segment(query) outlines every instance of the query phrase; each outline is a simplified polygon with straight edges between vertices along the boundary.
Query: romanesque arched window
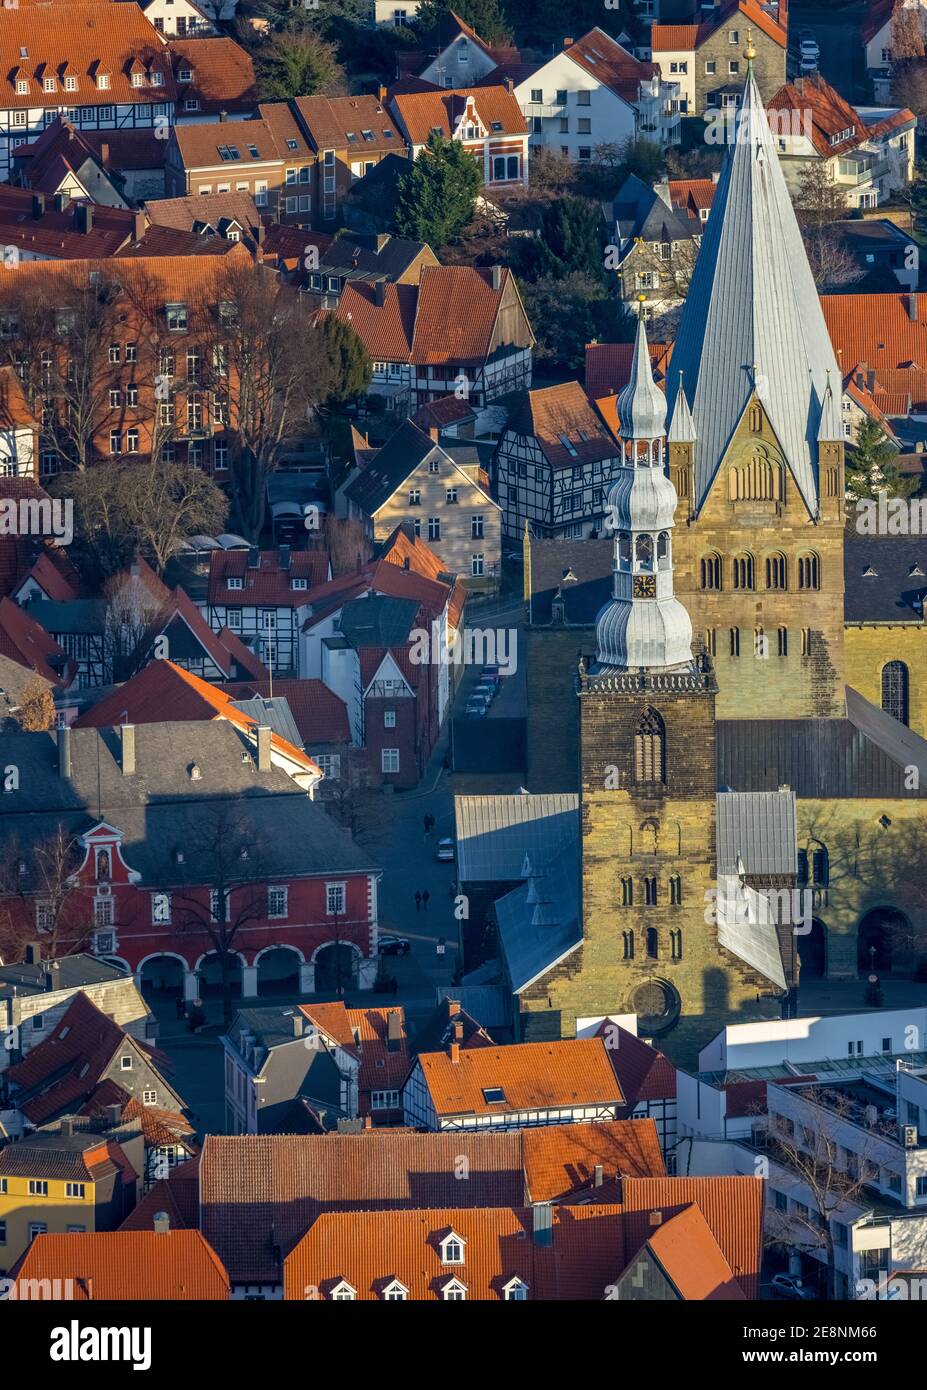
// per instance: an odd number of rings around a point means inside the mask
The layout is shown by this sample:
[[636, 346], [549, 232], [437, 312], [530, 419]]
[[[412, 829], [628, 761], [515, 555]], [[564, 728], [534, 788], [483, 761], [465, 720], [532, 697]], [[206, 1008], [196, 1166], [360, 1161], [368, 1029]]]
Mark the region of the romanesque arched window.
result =
[[626, 876], [621, 878], [621, 901], [623, 907], [629, 907], [633, 906], [634, 897], [633, 888], [633, 878]]
[[731, 657], [739, 657], [740, 653], [740, 632], [738, 627], [732, 627], [729, 631], [729, 645]]
[[662, 718], [654, 709], [648, 709], [641, 719], [634, 741], [634, 777], [637, 782], [659, 783], [665, 781], [665, 728]]
[[664, 531], [659, 533], [657, 541], [657, 567], [660, 569], [665, 569], [669, 567], [669, 536], [668, 532]]
[[682, 941], [682, 932], [679, 928], [670, 930], [671, 954], [673, 960], [678, 960], [682, 959], [683, 952]]
[[798, 584], [799, 590], [818, 590], [820, 586], [820, 569], [818, 557], [815, 553], [808, 553], [798, 557]]
[[633, 929], [623, 930], [623, 954], [625, 959], [634, 960], [634, 933]]
[[641, 824], [638, 842], [639, 853], [656, 855], [658, 851], [658, 826], [657, 821], [650, 819]]
[[646, 953], [649, 959], [657, 959], [659, 951], [659, 938], [657, 929], [653, 928], [648, 928], [646, 932]]
[[753, 556], [748, 553], [735, 557], [732, 563], [733, 573], [733, 585], [735, 590], [753, 590], [755, 586], [755, 570]]
[[780, 551], [766, 558], [766, 589], [773, 591], [783, 591], [787, 589], [787, 563], [786, 558]]
[[720, 591], [722, 587], [722, 563], [721, 556], [716, 552], [702, 558], [700, 565], [700, 586], [702, 590]]
[[787, 628], [780, 625], [777, 629], [777, 653], [779, 657], [786, 657], [788, 654], [788, 633]]
[[909, 679], [907, 666], [902, 661], [894, 660], [889, 662], [883, 667], [881, 680], [882, 686], [881, 706], [883, 710], [903, 724], [907, 725], [909, 704]]
[[811, 857], [811, 881], [815, 887], [827, 887], [829, 883], [829, 855], [825, 846], [817, 842], [813, 847]]

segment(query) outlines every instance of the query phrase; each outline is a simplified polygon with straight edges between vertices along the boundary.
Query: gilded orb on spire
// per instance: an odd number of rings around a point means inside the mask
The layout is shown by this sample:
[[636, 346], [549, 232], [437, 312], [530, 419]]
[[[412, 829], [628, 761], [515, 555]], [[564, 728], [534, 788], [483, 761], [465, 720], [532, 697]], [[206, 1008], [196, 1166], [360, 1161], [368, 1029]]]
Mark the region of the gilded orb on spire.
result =
[[747, 45], [744, 54], [746, 61], [751, 64], [755, 59], [757, 55], [753, 42], [752, 29], [747, 29]]

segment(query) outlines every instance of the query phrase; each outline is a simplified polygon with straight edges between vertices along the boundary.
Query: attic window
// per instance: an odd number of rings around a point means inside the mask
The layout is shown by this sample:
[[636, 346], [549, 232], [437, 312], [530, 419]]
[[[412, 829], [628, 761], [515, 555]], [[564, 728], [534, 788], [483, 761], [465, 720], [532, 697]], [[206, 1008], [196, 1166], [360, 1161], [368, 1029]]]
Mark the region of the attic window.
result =
[[18, 79], [16, 83], [16, 93], [22, 95], [28, 95], [30, 88], [30, 84], [28, 79]]
[[878, 573], [873, 566], [869, 565], [863, 572], [863, 577], [878, 577]]
[[57, 79], [53, 76], [48, 76], [43, 79], [43, 90], [48, 93], [54, 93], [57, 89]]
[[561, 443], [570, 455], [572, 457], [577, 457], [577, 451], [566, 435], [562, 434], [558, 436]]
[[909, 577], [916, 576], [922, 577], [925, 573], [918, 563], [914, 563], [909, 570]]
[[101, 90], [108, 90], [110, 86], [110, 78], [108, 74], [103, 73], [99, 73], [96, 80], [98, 89]]
[[193, 71], [189, 68], [181, 68], [178, 73], [178, 78], [180, 82], [187, 83], [193, 81]]
[[505, 1096], [503, 1088], [499, 1087], [491, 1087], [487, 1088], [483, 1088], [483, 1094], [484, 1102], [488, 1104], [498, 1104], [505, 1103]]
[[347, 132], [347, 138], [348, 142], [356, 142], [357, 138], [356, 132], [352, 131]]
[[442, 134], [442, 126], [433, 126], [431, 129], [431, 133], [438, 135]]
[[224, 161], [233, 161], [241, 158], [238, 148], [234, 146], [225, 145], [217, 148], [220, 158]]
[[491, 128], [493, 131], [500, 132], [503, 130], [503, 126], [501, 122], [497, 121], [493, 121], [491, 124]]
[[384, 128], [382, 134], [387, 139], [393, 138], [393, 131], [388, 129]]
[[365, 141], [373, 141], [373, 134], [371, 130], [362, 130], [362, 136]]
[[227, 588], [231, 590], [239, 590], [243, 589], [243, 578], [232, 576], [227, 578]]
[[64, 87], [66, 91], [76, 91], [78, 87], [78, 82], [76, 77], [68, 74], [64, 79]]
[[259, 159], [260, 155], [257, 147], [253, 144], [249, 144], [248, 148], [250, 156], [254, 159]]
[[304, 578], [292, 578], [291, 585], [293, 590], [306, 590], [308, 586], [308, 581]]
[[296, 140], [291, 138], [287, 138], [286, 145], [289, 150], [297, 150], [298, 144]]
[[458, 1265], [464, 1263], [464, 1240], [452, 1230], [439, 1242], [442, 1264]]

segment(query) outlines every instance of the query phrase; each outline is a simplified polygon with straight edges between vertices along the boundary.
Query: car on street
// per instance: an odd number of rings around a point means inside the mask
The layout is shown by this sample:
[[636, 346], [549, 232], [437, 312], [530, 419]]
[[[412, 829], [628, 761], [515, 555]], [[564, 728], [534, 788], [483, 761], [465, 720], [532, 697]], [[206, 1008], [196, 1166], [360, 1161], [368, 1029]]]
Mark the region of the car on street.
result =
[[436, 859], [441, 862], [453, 862], [455, 857], [455, 843], [453, 839], [448, 837], [439, 840], [436, 847]]
[[469, 698], [485, 698], [487, 703], [491, 703], [496, 694], [496, 687], [489, 683], [480, 682], [471, 693]]
[[782, 1298], [802, 1301], [815, 1299], [816, 1295], [813, 1289], [799, 1278], [789, 1274], [781, 1273], [774, 1276], [771, 1281], [771, 1287], [775, 1295]]
[[807, 54], [802, 54], [799, 65], [800, 74], [804, 76], [816, 73], [818, 70], [818, 59], [817, 55]]
[[465, 710], [465, 715], [467, 719], [476, 718], [481, 718], [485, 716], [489, 706], [489, 701], [481, 697], [468, 700]]
[[801, 53], [808, 52], [813, 52], [815, 56], [819, 56], [819, 44], [813, 32], [809, 30], [802, 30], [799, 34], [799, 49]]
[[411, 948], [410, 940], [391, 934], [379, 934], [377, 945], [378, 954], [384, 956], [408, 954]]

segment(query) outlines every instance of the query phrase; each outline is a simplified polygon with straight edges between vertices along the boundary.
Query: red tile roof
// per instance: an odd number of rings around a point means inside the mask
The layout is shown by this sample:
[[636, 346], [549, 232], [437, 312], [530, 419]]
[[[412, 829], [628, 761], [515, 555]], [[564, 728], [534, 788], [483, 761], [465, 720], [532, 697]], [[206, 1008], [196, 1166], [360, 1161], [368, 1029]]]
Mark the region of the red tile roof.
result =
[[89, 231], [82, 231], [80, 219], [88, 215], [81, 203], [71, 203], [64, 211], [58, 211], [50, 199], [39, 217], [32, 215], [33, 194], [31, 190], [0, 185], [0, 235], [6, 243], [17, 245], [22, 251], [43, 259], [59, 260], [104, 259], [113, 255], [132, 238], [134, 226], [133, 212], [123, 209], [94, 204], [90, 210], [91, 225]]
[[622, 1185], [622, 1207], [628, 1218], [628, 1254], [639, 1248], [654, 1234], [653, 1213], [660, 1212], [664, 1221], [693, 1203], [698, 1206], [716, 1242], [748, 1300], [757, 1298], [761, 1263], [765, 1181], [751, 1176], [732, 1177], [668, 1178], [626, 1178]]
[[[798, 112], [805, 123], [810, 115], [811, 126], [810, 137], [815, 150], [823, 158], [828, 159], [854, 149], [870, 137], [878, 127], [869, 128], [861, 116], [840, 93], [817, 74], [780, 88], [769, 102], [769, 110]], [[836, 144], [832, 143], [832, 137], [850, 130], [850, 135]], [[913, 113], [907, 112], [906, 117], [914, 122]]]
[[200, 1160], [198, 1156], [177, 1164], [170, 1172], [168, 1178], [157, 1180], [121, 1225], [120, 1230], [152, 1230], [155, 1216], [162, 1212], [168, 1216], [171, 1230], [197, 1229], [199, 1224], [199, 1191], [198, 1172]]
[[475, 419], [475, 411], [469, 403], [453, 395], [447, 395], [421, 406], [411, 418], [418, 427], [427, 432], [432, 428], [445, 429], [460, 422]]
[[[215, 550], [211, 553], [208, 587], [208, 600], [211, 605], [233, 606], [266, 605], [297, 608], [305, 605], [308, 591], [326, 582], [329, 572], [329, 556], [324, 550], [295, 550], [289, 553], [289, 568], [282, 569], [279, 550], [260, 551], [260, 567], [249, 567], [249, 553], [244, 551]], [[227, 581], [231, 577], [243, 579], [243, 588], [229, 590]], [[306, 579], [308, 589], [295, 590], [292, 586], [292, 579]]]
[[882, 415], [904, 415], [927, 402], [927, 294], [892, 293], [882, 294], [824, 294], [820, 300], [832, 343], [843, 373], [869, 392]]
[[569, 1199], [570, 1195], [583, 1194], [595, 1185], [596, 1167], [602, 1167], [602, 1183], [613, 1183], [616, 1178], [629, 1176], [658, 1178], [665, 1175], [665, 1167], [655, 1123], [652, 1119], [639, 1119], [545, 1126], [523, 1130], [523, 1158], [527, 1193], [532, 1203]]
[[350, 325], [361, 338], [372, 360], [408, 363], [411, 359], [416, 307], [418, 300], [419, 286], [388, 283], [383, 288], [383, 303], [378, 305], [376, 287], [362, 282], [350, 282], [345, 287], [340, 298], [336, 314], [341, 321]]
[[[199, 113], [216, 115], [222, 111], [251, 113], [257, 106], [258, 95], [252, 60], [245, 50], [228, 37], [206, 37], [184, 38], [171, 37], [168, 44], [176, 82], [178, 111], [182, 113], [186, 99], [196, 97], [200, 102]], [[192, 82], [186, 84], [180, 80], [180, 72], [190, 69], [193, 73]]]
[[[330, 148], [340, 151], [348, 150], [362, 157], [364, 152], [393, 152], [402, 157], [405, 153], [400, 132], [392, 116], [376, 95], [351, 95], [338, 97], [314, 96], [297, 97], [293, 104], [314, 150], [318, 152]], [[371, 139], [362, 137], [365, 130], [369, 131]]]
[[[601, 1104], [623, 1105], [623, 1094], [609, 1062], [607, 1049], [600, 1038], [516, 1044], [500, 1047], [462, 1050], [455, 1062], [447, 1052], [419, 1054], [418, 1063], [438, 1117], [466, 1114], [489, 1115], [527, 1109], [546, 1109]], [[500, 1103], [487, 1102], [483, 1091], [501, 1087], [505, 1099]]]
[[[622, 1213], [618, 1206], [554, 1208], [549, 1243], [540, 1243], [532, 1237], [536, 1212], [530, 1208], [448, 1208], [383, 1212], [333, 1212], [320, 1215], [285, 1261], [284, 1298], [305, 1300], [309, 1289], [325, 1300], [343, 1280], [355, 1290], [357, 1300], [382, 1300], [385, 1288], [397, 1279], [407, 1291], [408, 1300], [440, 1300], [445, 1283], [455, 1279], [465, 1286], [467, 1300], [504, 1300], [504, 1286], [515, 1278], [526, 1285], [529, 1300], [601, 1300], [623, 1268]], [[452, 1232], [463, 1242], [463, 1263], [453, 1265], [442, 1263], [441, 1240]]]
[[[633, 343], [594, 343], [587, 344], [585, 354], [585, 391], [590, 400], [597, 402], [610, 395], [618, 393], [629, 380], [633, 353]], [[658, 384], [663, 385], [672, 355], [672, 344], [648, 343], [652, 370]]]
[[698, 25], [652, 25], [650, 45], [652, 53], [671, 51], [691, 51], [696, 49], [739, 13], [751, 25], [773, 40], [782, 48], [787, 48], [787, 31], [754, 0], [738, 0], [738, 3], [717, 9], [711, 18]]
[[690, 211], [697, 215], [700, 209], [711, 208], [717, 185], [716, 181], [709, 179], [668, 180], [668, 188], [672, 204], [676, 207]]
[[744, 1301], [745, 1295], [699, 1208], [694, 1204], [684, 1208], [657, 1227], [647, 1241], [647, 1248], [685, 1301]]
[[585, 72], [627, 102], [634, 103], [639, 99], [640, 83], [650, 81], [659, 68], [653, 63], [640, 61], [602, 30], [596, 27], [565, 49], [566, 56]]
[[[438, 130], [446, 139], [451, 136], [468, 107], [472, 106], [489, 139], [526, 135], [529, 128], [513, 93], [500, 83], [500, 85], [397, 93], [391, 96], [391, 107], [412, 145], [426, 145], [433, 130]], [[501, 128], [497, 131], [493, 130], [494, 123]]]
[[507, 428], [522, 436], [533, 438], [547, 461], [554, 468], [562, 467], [571, 468], [578, 463], [601, 461], [614, 458], [620, 453], [619, 445], [605, 426], [578, 382], [574, 381], [544, 388], [529, 390], [519, 394], [507, 422]]
[[492, 271], [462, 266], [424, 266], [421, 271], [410, 361], [418, 365], [437, 365], [451, 363], [482, 363], [489, 355], [497, 318], [511, 273], [507, 268], [502, 268], [499, 291], [492, 288]]
[[[409, 1072], [409, 1058], [404, 1011], [401, 1006], [390, 1006], [347, 1009], [342, 1002], [300, 1006], [301, 1012], [322, 1031], [359, 1059], [358, 1088], [360, 1095], [360, 1114], [370, 1113], [370, 1093], [375, 1090], [399, 1090]], [[392, 1051], [388, 1045], [389, 1018], [391, 1014], [398, 1015], [400, 1028], [396, 1047]]]
[[[0, 535], [0, 595], [5, 595], [11, 591], [28, 568], [32, 554], [33, 538], [16, 534]], [[49, 494], [32, 478], [4, 478], [1, 485], [0, 501], [19, 501], [29, 498], [49, 502]], [[21, 395], [21, 389], [17, 391], [18, 384], [11, 367], [2, 367], [0, 371], [0, 401], [5, 412], [9, 401], [13, 406]]]
[[8, 598], [1, 598], [0, 603], [0, 653], [32, 670], [62, 689], [67, 689], [76, 673], [76, 665], [62, 648], [35, 619]]
[[642, 1101], [676, 1098], [676, 1070], [667, 1057], [646, 1042], [616, 1025], [604, 1021], [597, 1034], [605, 1039], [609, 1058], [627, 1101], [629, 1110]]
[[[275, 679], [272, 684], [273, 696], [286, 701], [305, 747], [311, 751], [316, 745], [335, 743], [350, 744], [351, 734], [345, 702], [319, 679]], [[245, 700], [257, 694], [268, 699], [271, 694], [271, 682], [265, 679], [233, 683], [224, 683], [219, 688], [234, 700]]]
[[79, 597], [79, 576], [63, 552], [46, 547], [42, 550], [29, 570], [17, 583], [21, 584], [30, 578], [41, 587], [48, 599], [55, 601], [67, 601]]
[[16, 1279], [58, 1279], [66, 1289], [70, 1280], [74, 1301], [95, 1300], [132, 1301], [227, 1300], [230, 1289], [227, 1272], [213, 1249], [197, 1230], [172, 1230], [162, 1233], [144, 1230], [121, 1230], [67, 1235], [38, 1235], [13, 1272]]

